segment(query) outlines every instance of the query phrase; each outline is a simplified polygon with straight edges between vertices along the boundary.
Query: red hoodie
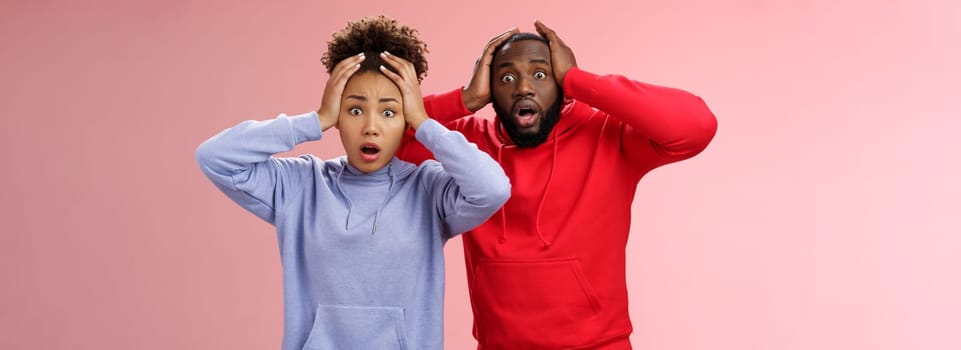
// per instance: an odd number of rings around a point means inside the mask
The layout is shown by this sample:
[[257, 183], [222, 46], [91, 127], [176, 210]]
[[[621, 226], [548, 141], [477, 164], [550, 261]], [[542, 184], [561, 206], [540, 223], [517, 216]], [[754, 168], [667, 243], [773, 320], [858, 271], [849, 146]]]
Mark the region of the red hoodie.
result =
[[[566, 100], [558, 122], [545, 143], [533, 148], [517, 148], [493, 118], [465, 117], [472, 113], [462, 103], [461, 89], [424, 98], [427, 114], [461, 133], [499, 162], [512, 182], [512, 196], [500, 212], [463, 237], [468, 281], [474, 317], [474, 335], [482, 349], [630, 349], [629, 335], [633, 330], [629, 319], [625, 272], [625, 253], [636, 186], [643, 175], [658, 166], [692, 157], [704, 149], [716, 133], [716, 119], [701, 98], [681, 90], [640, 83], [617, 75], [599, 76], [574, 67], [567, 72], [563, 85]], [[406, 140], [397, 157], [417, 163], [431, 157], [429, 152], [415, 141]]]

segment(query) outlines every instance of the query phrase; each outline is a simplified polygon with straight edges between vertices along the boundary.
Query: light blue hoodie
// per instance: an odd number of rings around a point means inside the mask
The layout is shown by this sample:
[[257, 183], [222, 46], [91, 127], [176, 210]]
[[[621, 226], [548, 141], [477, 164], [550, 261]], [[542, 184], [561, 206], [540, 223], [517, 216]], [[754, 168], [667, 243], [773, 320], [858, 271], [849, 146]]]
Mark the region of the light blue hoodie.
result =
[[482, 223], [506, 202], [510, 194], [510, 182], [498, 164], [457, 132], [451, 131], [432, 119], [421, 123], [415, 138], [433, 152], [438, 161], [427, 161], [419, 166], [394, 158], [385, 168], [365, 175], [349, 165], [345, 157], [324, 161], [310, 155], [280, 159], [271, 155], [293, 149], [296, 144], [320, 139], [322, 132], [316, 112], [289, 117], [285, 115], [266, 121], [246, 121], [207, 140], [195, 152], [203, 173], [233, 201], [276, 227], [283, 269], [285, 322], [282, 349], [441, 349], [443, 345], [444, 266], [443, 245], [448, 239]]

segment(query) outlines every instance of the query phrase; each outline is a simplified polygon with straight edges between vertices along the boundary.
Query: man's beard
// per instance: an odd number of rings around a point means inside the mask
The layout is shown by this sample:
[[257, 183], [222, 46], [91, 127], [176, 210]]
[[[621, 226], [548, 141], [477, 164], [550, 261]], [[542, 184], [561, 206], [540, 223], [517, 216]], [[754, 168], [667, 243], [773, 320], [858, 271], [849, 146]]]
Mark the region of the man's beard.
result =
[[552, 104], [542, 116], [537, 131], [533, 133], [522, 133], [519, 129], [513, 116], [509, 110], [503, 110], [496, 102], [492, 103], [494, 109], [501, 124], [510, 138], [518, 147], [525, 148], [533, 148], [545, 142], [559, 119], [559, 115], [563, 100], [563, 92], [560, 90], [558, 96]]

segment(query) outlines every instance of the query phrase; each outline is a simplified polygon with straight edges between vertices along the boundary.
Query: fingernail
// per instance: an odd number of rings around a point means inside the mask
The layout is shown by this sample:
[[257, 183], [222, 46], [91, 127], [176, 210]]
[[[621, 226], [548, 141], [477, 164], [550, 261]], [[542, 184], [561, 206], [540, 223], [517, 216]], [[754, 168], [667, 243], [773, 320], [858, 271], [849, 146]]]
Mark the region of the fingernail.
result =
[[383, 53], [383, 54], [388, 55], [390, 55], [389, 51], [386, 51], [386, 49]]
[[358, 56], [360, 57], [364, 57], [365, 55], [365, 53], [361, 52], [363, 53], [359, 53]]
[[382, 70], [386, 70], [386, 68], [382, 65], [381, 65], [378, 67]]

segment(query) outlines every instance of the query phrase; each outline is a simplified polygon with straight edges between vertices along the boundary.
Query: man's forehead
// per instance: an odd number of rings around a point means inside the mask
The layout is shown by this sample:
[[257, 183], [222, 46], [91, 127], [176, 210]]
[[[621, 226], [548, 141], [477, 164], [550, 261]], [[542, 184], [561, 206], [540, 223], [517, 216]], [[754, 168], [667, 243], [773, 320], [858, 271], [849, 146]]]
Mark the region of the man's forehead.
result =
[[520, 59], [524, 60], [533, 59], [541, 59], [549, 61], [550, 55], [549, 47], [545, 43], [532, 39], [528, 39], [526, 40], [520, 40], [506, 44], [497, 51], [494, 58], [495, 61], [502, 60], [515, 60]]

